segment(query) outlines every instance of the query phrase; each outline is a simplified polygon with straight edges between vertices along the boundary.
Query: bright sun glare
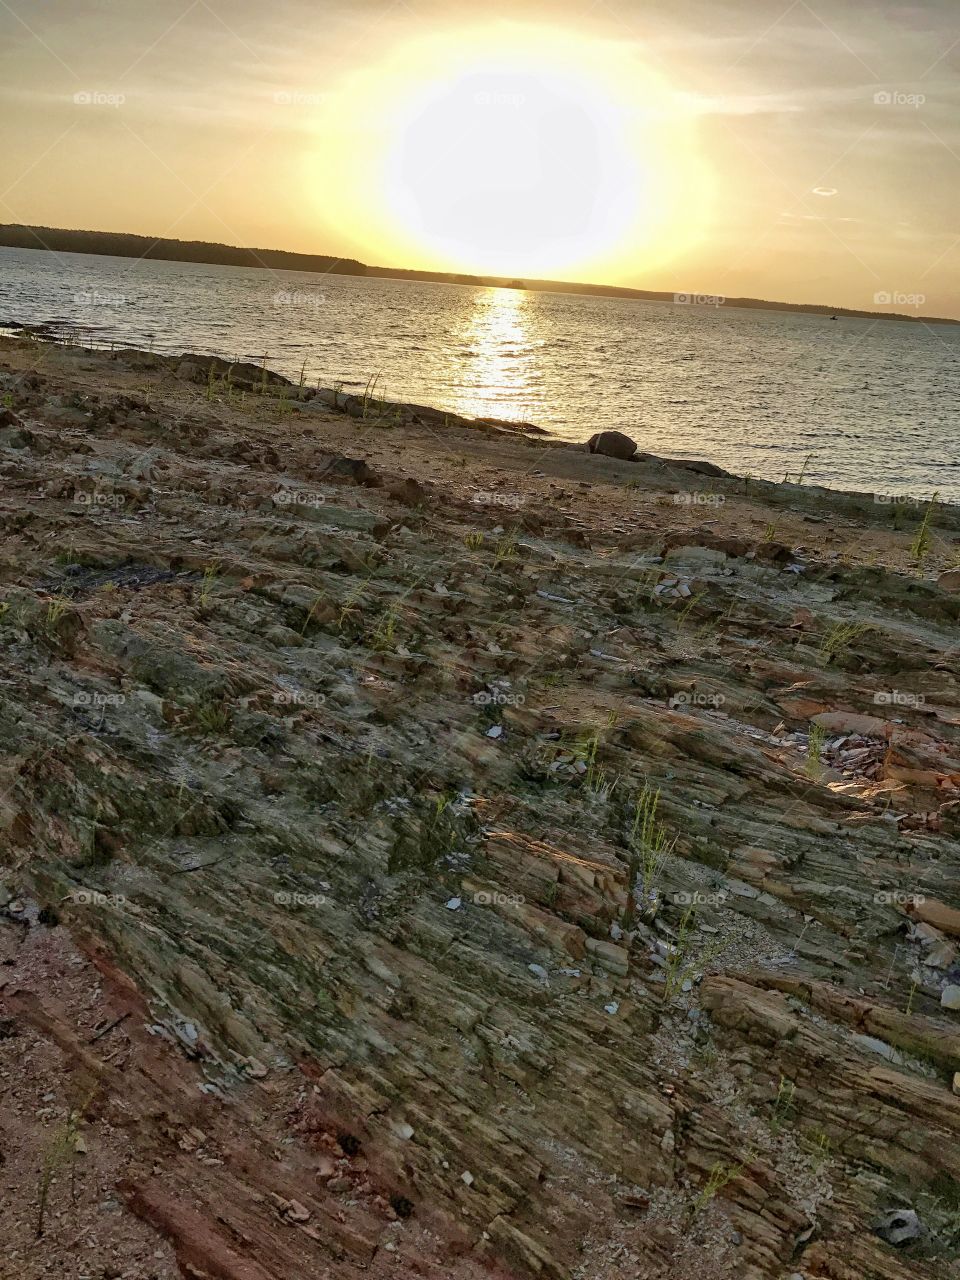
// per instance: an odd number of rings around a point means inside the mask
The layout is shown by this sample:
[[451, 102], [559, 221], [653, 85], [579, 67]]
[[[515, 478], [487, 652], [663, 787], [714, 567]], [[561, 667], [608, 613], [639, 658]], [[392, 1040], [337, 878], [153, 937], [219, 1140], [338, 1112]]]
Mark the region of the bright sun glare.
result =
[[319, 147], [309, 160], [317, 202], [370, 262], [453, 271], [534, 277], [574, 271], [623, 275], [659, 265], [688, 249], [698, 236], [708, 199], [706, 170], [697, 154], [691, 123], [670, 86], [621, 45], [583, 40], [559, 31], [511, 25], [425, 38], [394, 49], [383, 62], [347, 77], [327, 98], [317, 123]]

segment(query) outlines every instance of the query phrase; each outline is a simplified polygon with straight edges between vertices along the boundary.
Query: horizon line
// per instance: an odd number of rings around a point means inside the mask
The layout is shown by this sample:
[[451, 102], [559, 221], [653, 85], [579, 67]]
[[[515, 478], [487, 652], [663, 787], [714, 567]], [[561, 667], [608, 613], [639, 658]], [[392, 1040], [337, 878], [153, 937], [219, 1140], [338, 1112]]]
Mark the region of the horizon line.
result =
[[[733, 297], [689, 290], [648, 290], [635, 287], [552, 279], [371, 265], [354, 258], [292, 250], [229, 245], [222, 242], [153, 237], [136, 233], [48, 227], [40, 224], [0, 223], [0, 247], [57, 253], [73, 253], [144, 260], [297, 271], [309, 274], [359, 275], [367, 278], [408, 279], [465, 286], [502, 288], [673, 303], [679, 305], [731, 306], [740, 308], [931, 324], [960, 325], [958, 318], [852, 308], [821, 303], [801, 303], [748, 297]], [[162, 247], [211, 251], [203, 256], [180, 256], [155, 252]], [[896, 304], [901, 295], [882, 291], [875, 295], [875, 306], [884, 305], [881, 296]], [[80, 238], [72, 247], [45, 242], [65, 237]], [[114, 252], [104, 251], [105, 241], [115, 241]], [[232, 261], [224, 259], [238, 255], [246, 260]], [[22, 242], [30, 236], [36, 243]], [[134, 252], [140, 246], [146, 246], [143, 252]], [[337, 265], [348, 269], [338, 272]]]

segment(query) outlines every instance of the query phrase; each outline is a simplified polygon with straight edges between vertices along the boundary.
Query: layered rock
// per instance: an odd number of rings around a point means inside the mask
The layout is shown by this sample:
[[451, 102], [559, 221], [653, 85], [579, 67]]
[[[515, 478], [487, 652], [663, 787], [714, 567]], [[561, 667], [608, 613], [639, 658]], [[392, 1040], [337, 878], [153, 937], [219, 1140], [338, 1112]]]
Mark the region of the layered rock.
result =
[[[8, 1018], [38, 1052], [62, 1055], [67, 1081], [32, 1140], [39, 1171], [60, 1134], [82, 1130], [88, 1149], [122, 1131], [128, 1146], [114, 1196], [185, 1275], [282, 1280], [302, 1274], [555, 1277], [933, 1277], [957, 1273], [960, 1024], [942, 994], [960, 978], [958, 599], [934, 580], [950, 563], [958, 513], [931, 513], [932, 547], [910, 566], [914, 536], [868, 498], [716, 477], [698, 491], [696, 471], [645, 457], [621, 472], [560, 443], [311, 396], [245, 369], [242, 388], [225, 370], [10, 342], [2, 350], [10, 435], [0, 440], [2, 833]], [[83, 1156], [57, 1166], [43, 1238], [33, 1244], [25, 1215], [12, 1246], [37, 1276], [82, 1209]], [[74, 1206], [63, 1170], [82, 1185]]]

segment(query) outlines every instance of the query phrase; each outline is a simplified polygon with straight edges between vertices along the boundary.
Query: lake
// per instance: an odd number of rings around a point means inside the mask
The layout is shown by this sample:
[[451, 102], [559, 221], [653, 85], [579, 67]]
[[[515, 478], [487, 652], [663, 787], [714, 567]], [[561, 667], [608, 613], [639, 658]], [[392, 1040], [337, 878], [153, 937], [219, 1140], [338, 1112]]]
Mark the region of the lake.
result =
[[191, 351], [259, 361], [307, 383], [358, 390], [375, 376], [377, 393], [466, 414], [529, 421], [577, 442], [603, 428], [623, 429], [654, 454], [706, 458], [736, 473], [777, 480], [802, 473], [808, 482], [901, 495], [960, 500], [960, 327], [740, 309], [724, 305], [655, 303], [576, 295], [0, 248], [0, 328], [13, 322], [53, 324], [93, 345], [141, 346], [168, 353]]

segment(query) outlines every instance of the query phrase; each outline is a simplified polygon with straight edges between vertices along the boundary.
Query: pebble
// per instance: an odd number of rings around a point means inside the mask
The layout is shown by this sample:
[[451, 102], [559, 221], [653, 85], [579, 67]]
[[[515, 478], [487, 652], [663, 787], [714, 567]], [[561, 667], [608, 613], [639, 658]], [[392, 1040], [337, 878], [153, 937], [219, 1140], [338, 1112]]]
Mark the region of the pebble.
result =
[[619, 1002], [613, 1001], [603, 1006], [606, 1012], [611, 1015], [615, 1015], [619, 1009]]
[[464, 1171], [461, 1175], [461, 1179], [467, 1186], [471, 1186], [474, 1181], [474, 1177], [470, 1171]]
[[496, 739], [501, 737], [503, 732], [503, 727], [499, 725], [495, 725], [487, 730], [486, 736], [489, 738]]
[[453, 911], [460, 909], [462, 902], [461, 897], [452, 897], [445, 903], [446, 909]]

